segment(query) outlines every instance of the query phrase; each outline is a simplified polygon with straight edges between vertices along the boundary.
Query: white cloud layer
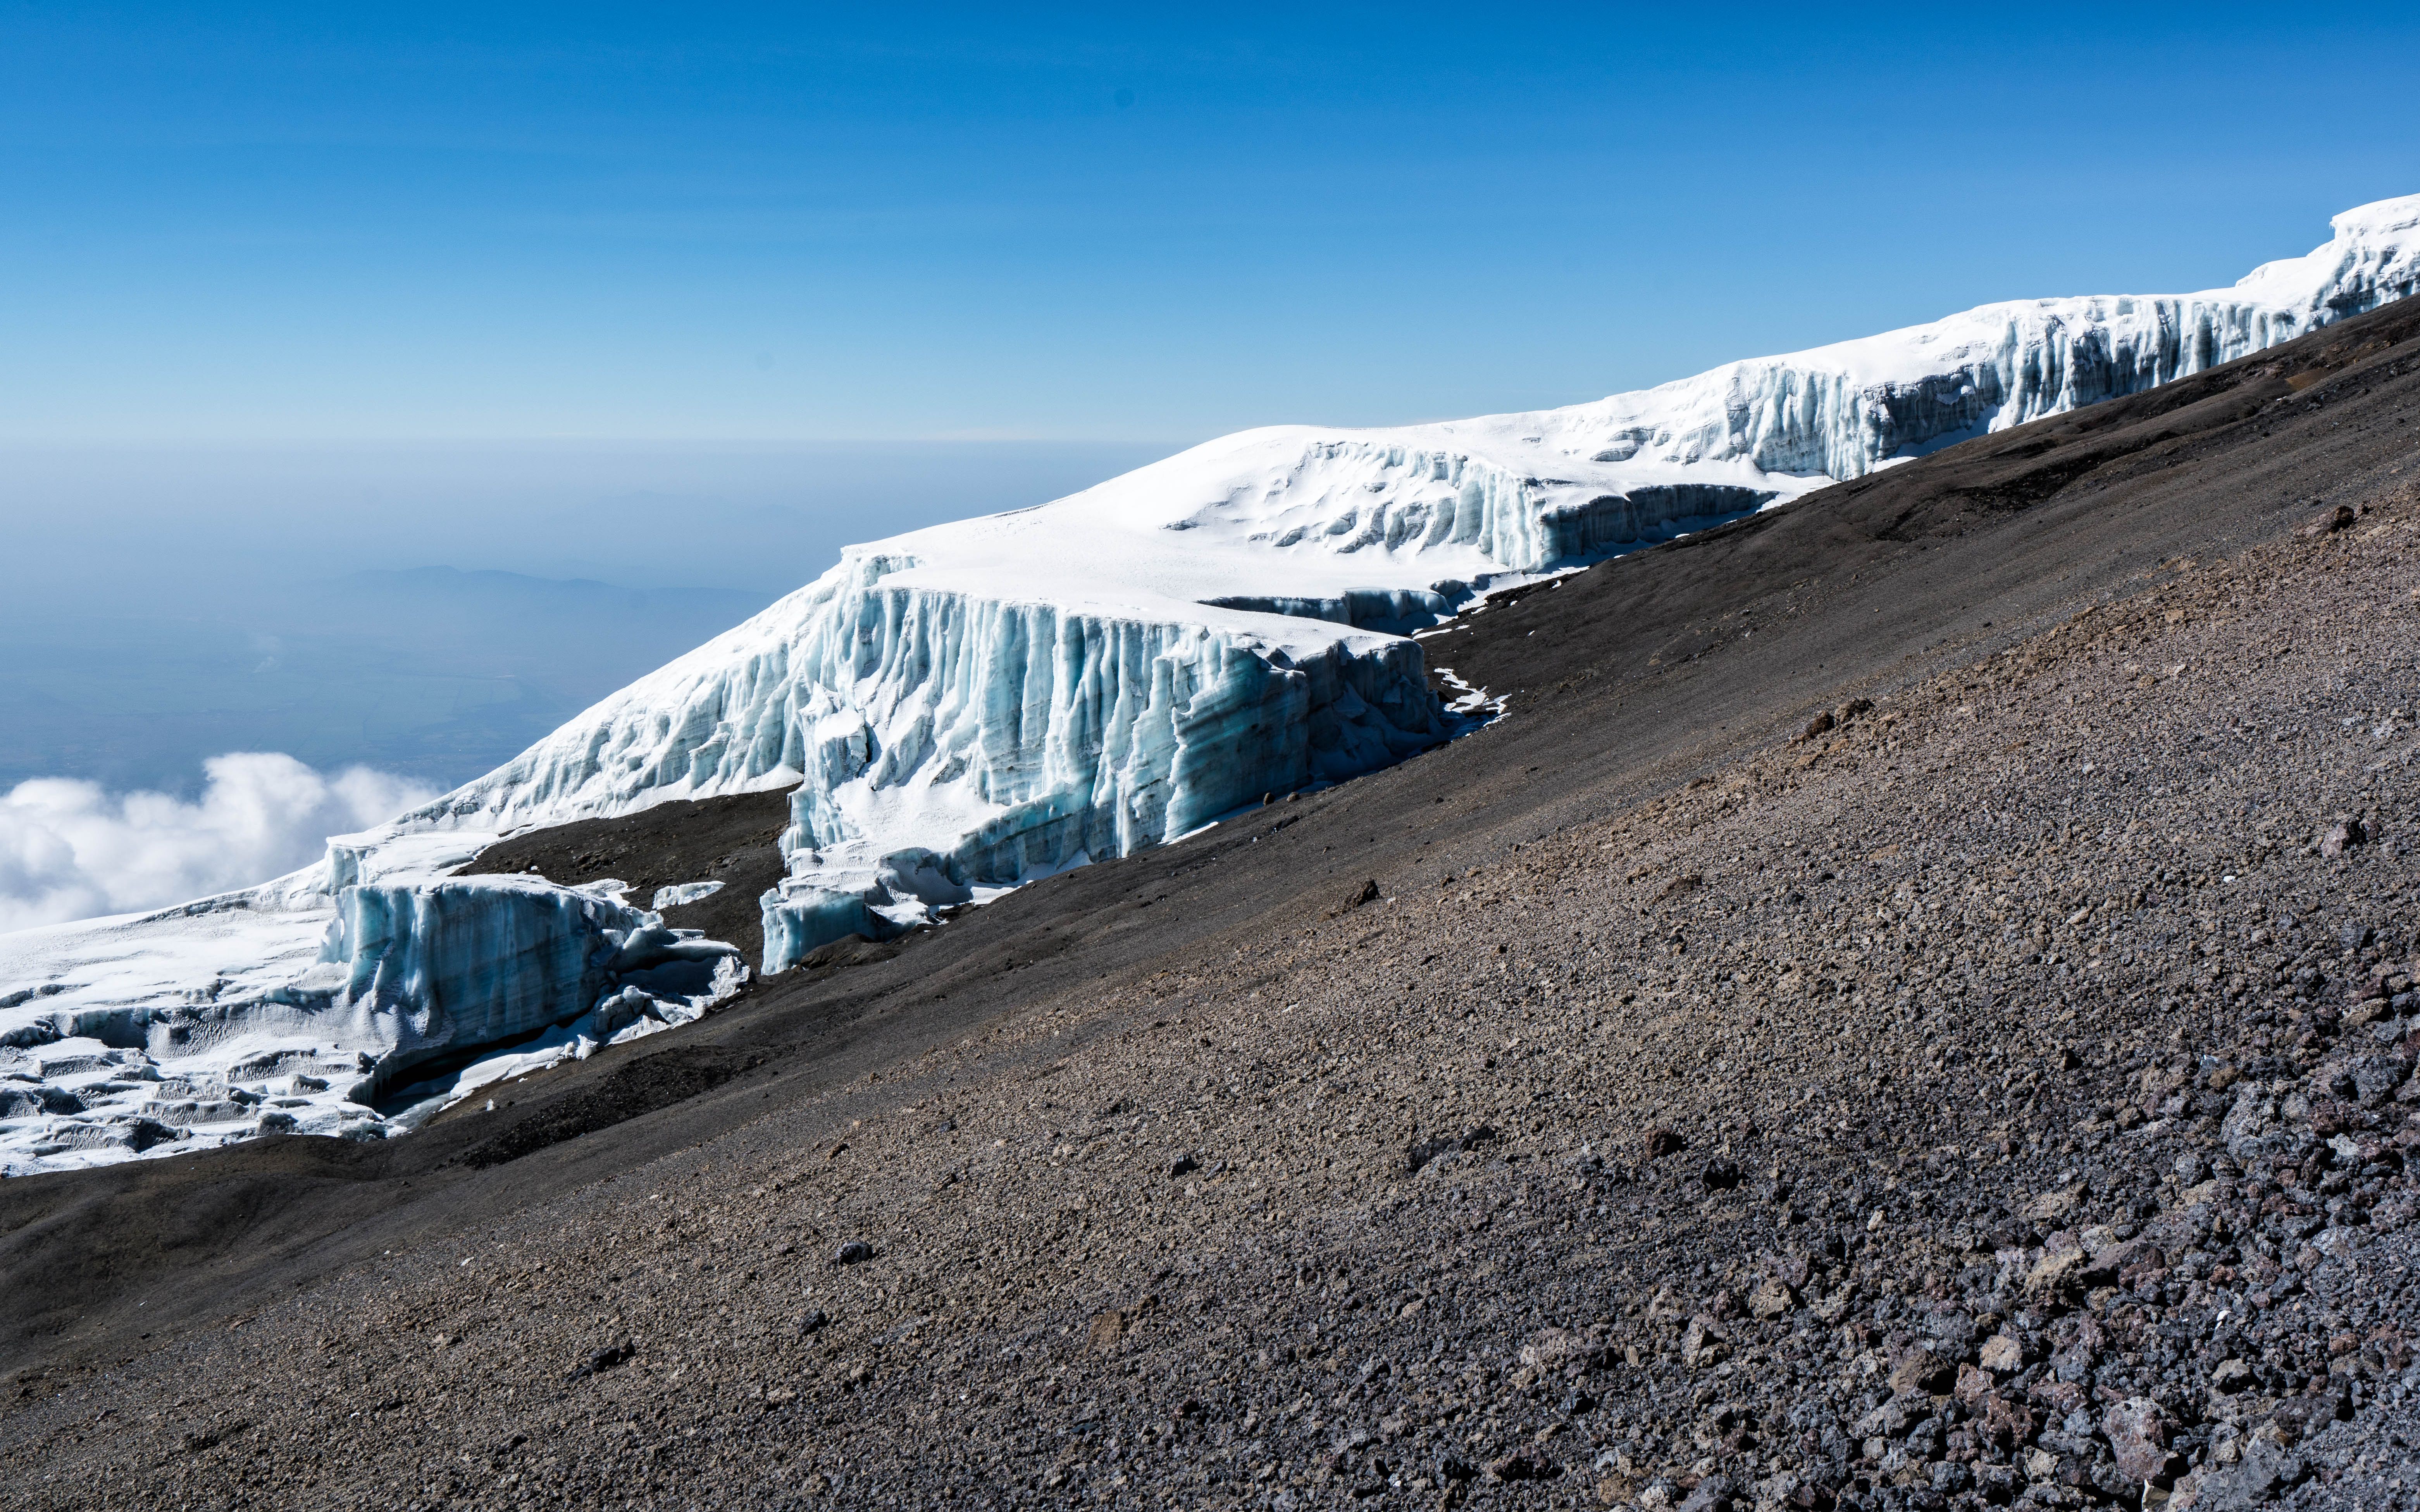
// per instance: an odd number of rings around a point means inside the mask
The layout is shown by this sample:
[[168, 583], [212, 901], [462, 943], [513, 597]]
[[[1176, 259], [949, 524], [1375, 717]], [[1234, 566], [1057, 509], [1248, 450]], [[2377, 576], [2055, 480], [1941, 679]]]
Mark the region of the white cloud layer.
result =
[[328, 776], [283, 753], [251, 752], [215, 756], [203, 763], [208, 783], [198, 802], [147, 790], [112, 795], [91, 781], [68, 779], [28, 779], [0, 797], [0, 933], [84, 918], [155, 908], [254, 885], [295, 870], [322, 855], [326, 837], [361, 830], [437, 796], [435, 790], [403, 778], [357, 766]]

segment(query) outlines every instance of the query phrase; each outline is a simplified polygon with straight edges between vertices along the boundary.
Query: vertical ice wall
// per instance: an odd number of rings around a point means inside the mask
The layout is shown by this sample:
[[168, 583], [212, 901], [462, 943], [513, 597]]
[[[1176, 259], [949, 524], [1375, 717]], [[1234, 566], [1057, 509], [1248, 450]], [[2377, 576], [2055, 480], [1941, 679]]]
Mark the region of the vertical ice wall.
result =
[[490, 1079], [693, 1018], [744, 978], [735, 951], [603, 895], [521, 878], [357, 878], [362, 856], [351, 852], [272, 884], [146, 918], [13, 935], [12, 965], [49, 965], [50, 980], [0, 995], [0, 1172], [54, 1169], [282, 1133], [377, 1139], [410, 1124], [371, 1105], [446, 1067], [449, 1087], [422, 1086], [433, 1109], [459, 1078]]
[[[1371, 770], [1443, 738], [1446, 725], [1412, 641], [1249, 613], [1151, 615], [1094, 613], [1056, 604], [918, 586], [903, 579], [914, 558], [890, 553], [853, 554], [784, 609], [750, 646], [677, 662], [641, 696], [605, 708], [421, 817], [503, 828], [535, 814], [614, 810], [659, 795], [796, 783], [792, 825], [782, 840], [795, 880], [766, 900], [769, 969], [845, 933], [876, 933], [985, 884], [1002, 885], [1078, 860], [1131, 854], [1263, 795]], [[932, 853], [929, 863], [893, 859], [908, 850]]]
[[1502, 418], [1528, 423], [1547, 440], [1598, 463], [1686, 467], [1742, 462], [1760, 472], [1838, 481], [1962, 440], [2157, 386], [2242, 357], [2420, 291], [2420, 195], [2366, 205], [2333, 218], [2333, 239], [2308, 255], [2264, 265], [2227, 289], [2168, 296], [2095, 296], [1997, 302], [1923, 325], [1785, 356], [1737, 363], [1658, 388], [1538, 415]]
[[706, 992], [715, 963], [737, 954], [732, 948], [666, 928], [659, 917], [610, 898], [535, 881], [486, 877], [345, 887], [335, 895], [335, 917], [316, 967], [271, 995], [334, 1041], [374, 1051], [375, 1064], [364, 1096], [399, 1084], [401, 1073], [448, 1053], [514, 1040], [589, 1015], [640, 977], [682, 997]]

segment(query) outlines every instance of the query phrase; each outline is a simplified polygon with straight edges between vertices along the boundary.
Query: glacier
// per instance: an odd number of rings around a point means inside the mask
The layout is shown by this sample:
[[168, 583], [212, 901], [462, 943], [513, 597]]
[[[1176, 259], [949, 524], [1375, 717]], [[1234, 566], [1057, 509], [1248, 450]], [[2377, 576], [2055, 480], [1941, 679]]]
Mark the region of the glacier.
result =
[[0, 1168], [13, 1175], [198, 1149], [273, 1133], [385, 1138], [502, 1074], [517, 1074], [695, 1019], [746, 978], [736, 950], [625, 903], [613, 884], [568, 889], [529, 877], [447, 877], [442, 872], [469, 858], [482, 837], [445, 835], [438, 846], [399, 844], [399, 878], [365, 866], [377, 847], [335, 845], [323, 865], [265, 886], [153, 914], [41, 928], [2, 936], [10, 966], [49, 978], [0, 995]]
[[[1446, 683], [1459, 710], [1502, 705], [1424, 661], [1415, 636], [1497, 587], [1570, 569], [2044, 416], [2172, 381], [2412, 294], [2420, 285], [2420, 195], [2349, 209], [2310, 255], [2265, 264], [2229, 288], [2175, 295], [2048, 298], [1988, 304], [1928, 324], [1770, 358], [1562, 409], [1382, 428], [1278, 425], [1229, 435], [1056, 501], [850, 547], [832, 569], [755, 617], [597, 704], [501, 768], [369, 834], [333, 841], [327, 861], [231, 902], [0, 937], [1, 1112], [0, 1158], [11, 1171], [164, 1151], [173, 1142], [124, 1133], [144, 1094], [90, 1100], [81, 1089], [186, 1060], [233, 1095], [279, 1033], [323, 1068], [352, 1056], [347, 1119], [421, 1054], [433, 1003], [453, 1045], [522, 1035], [542, 1057], [702, 1011], [741, 966], [719, 955], [721, 987], [652, 995], [620, 953], [632, 938], [702, 958], [722, 948], [651, 935], [636, 909], [535, 879], [443, 878], [494, 837], [672, 801], [780, 789], [791, 793], [783, 882], [762, 898], [768, 973], [850, 933], [881, 937], [1062, 869], [1159, 844], [1268, 796], [1370, 772], [1449, 737], [1459, 724], [1429, 679]], [[157, 1027], [187, 1009], [221, 1028], [166, 1043]], [[608, 1030], [625, 992], [660, 1007]]]

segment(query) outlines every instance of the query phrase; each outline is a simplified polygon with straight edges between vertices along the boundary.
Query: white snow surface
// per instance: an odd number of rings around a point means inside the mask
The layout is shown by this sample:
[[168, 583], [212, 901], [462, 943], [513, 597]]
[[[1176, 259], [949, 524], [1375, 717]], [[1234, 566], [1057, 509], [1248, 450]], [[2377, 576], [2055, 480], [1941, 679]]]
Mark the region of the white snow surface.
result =
[[[279, 1032], [384, 1059], [413, 1053], [409, 1011], [310, 1038], [274, 994], [334, 977], [361, 887], [422, 889], [497, 835], [680, 800], [790, 788], [789, 878], [763, 899], [768, 971], [850, 932], [880, 936], [1042, 873], [1158, 843], [1274, 794], [1369, 771], [1448, 737], [1457, 719], [1432, 693], [1412, 635], [1490, 586], [1590, 562], [2040, 417], [2168, 382], [2411, 294], [2420, 285], [2420, 195], [2339, 214], [2330, 241], [2305, 256], [2265, 264], [2230, 288], [2176, 295], [2053, 298], [1985, 305], [1939, 321], [1714, 371], [1570, 408], [1386, 428], [1274, 426], [1224, 437], [1054, 502], [851, 547], [833, 569], [755, 617], [596, 705], [497, 771], [370, 834], [332, 843], [327, 863], [229, 902], [0, 937], [0, 1040], [20, 1045], [16, 1071], [2, 1063], [0, 1155], [17, 1171], [170, 1149], [127, 1149], [125, 1092], [76, 1113], [34, 1110], [46, 1089], [106, 1072], [45, 1070], [86, 1008], [159, 1013], [238, 1001], [215, 1034], [256, 1060]], [[585, 940], [643, 926], [532, 901], [549, 883], [445, 883], [444, 905], [387, 908], [396, 949], [438, 924], [553, 962], [540, 1008], [469, 1015], [463, 1034], [574, 1021], [623, 990], [570, 970], [558, 933]], [[485, 1002], [511, 997], [501, 964], [473, 985]], [[111, 1046], [167, 1065], [156, 1032], [137, 1053], [121, 1026]], [[1459, 707], [1484, 713], [1501, 702], [1454, 681]]]

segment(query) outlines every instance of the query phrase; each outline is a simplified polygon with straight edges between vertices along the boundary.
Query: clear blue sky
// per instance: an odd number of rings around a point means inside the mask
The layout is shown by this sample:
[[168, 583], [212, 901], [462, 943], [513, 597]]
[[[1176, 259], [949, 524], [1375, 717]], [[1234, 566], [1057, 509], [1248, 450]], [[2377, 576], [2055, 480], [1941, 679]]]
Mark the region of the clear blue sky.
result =
[[2323, 240], [2331, 211], [2420, 186], [2420, 24], [2385, 8], [1744, 7], [1107, 9], [1094, 13], [687, 6], [1, 6], [0, 29], [0, 442], [433, 438], [848, 439], [1013, 438], [1182, 442], [1265, 421], [1375, 423], [1562, 403], [2017, 295], [2208, 286]]

